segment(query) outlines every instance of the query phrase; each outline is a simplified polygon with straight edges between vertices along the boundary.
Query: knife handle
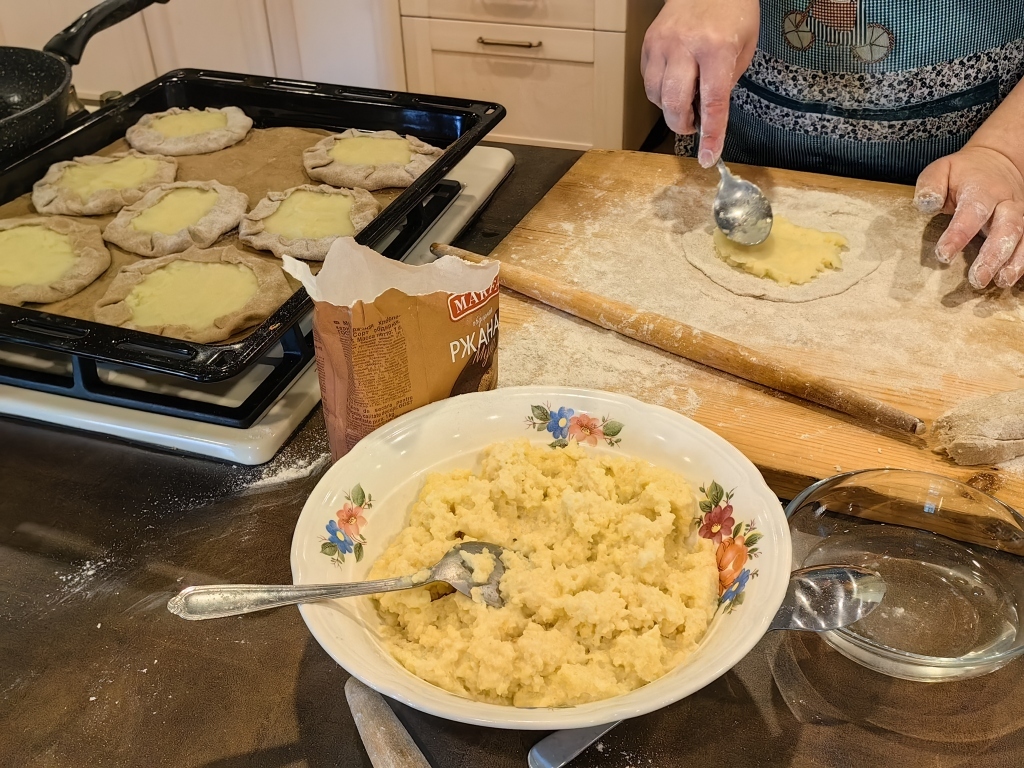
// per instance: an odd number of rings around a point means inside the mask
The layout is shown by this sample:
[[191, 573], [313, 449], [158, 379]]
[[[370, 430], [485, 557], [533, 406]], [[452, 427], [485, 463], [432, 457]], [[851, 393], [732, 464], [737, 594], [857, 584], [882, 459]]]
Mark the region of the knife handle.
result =
[[345, 684], [346, 698], [364, 746], [374, 768], [432, 768], [398, 718], [382, 696], [351, 676]]

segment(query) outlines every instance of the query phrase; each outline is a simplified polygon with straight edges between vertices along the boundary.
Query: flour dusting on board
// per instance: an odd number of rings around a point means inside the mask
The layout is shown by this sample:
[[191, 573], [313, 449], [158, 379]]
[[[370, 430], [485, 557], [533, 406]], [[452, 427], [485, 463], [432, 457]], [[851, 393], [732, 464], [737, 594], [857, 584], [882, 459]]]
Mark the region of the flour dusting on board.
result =
[[[922, 393], [940, 395], [946, 377], [970, 382], [981, 380], [996, 389], [1020, 387], [1024, 372], [1024, 334], [1016, 332], [1021, 289], [974, 291], [966, 282], [967, 265], [962, 257], [946, 268], [936, 262], [930, 252], [947, 219], [928, 220], [910, 207], [868, 205], [860, 197], [856, 207], [872, 209], [874, 216], [855, 217], [831, 215], [853, 198], [820, 191], [775, 190], [780, 214], [813, 228], [832, 229], [880, 251], [881, 266], [844, 292], [797, 305], [736, 295], [708, 278], [688, 262], [681, 247], [685, 233], [708, 224], [711, 200], [708, 192], [672, 186], [641, 193], [627, 191], [635, 185], [625, 187], [577, 210], [573, 236], [552, 216], [537, 214], [525, 222], [533, 240], [515, 232], [502, 244], [496, 255], [592, 292], [659, 313], [776, 356], [796, 367], [852, 383], [864, 382], [903, 395]], [[544, 357], [542, 332], [509, 329], [502, 341], [502, 384], [573, 382], [593, 386], [612, 379], [621, 392], [621, 378], [602, 376], [608, 356], [593, 357], [578, 345], [606, 346], [594, 334], [567, 323], [564, 315], [546, 311], [543, 333], [558, 341]], [[667, 380], [647, 366], [658, 354], [634, 352], [636, 391], [655, 390]], [[520, 357], [534, 362], [525, 370], [517, 370], [510, 363]], [[567, 358], [585, 366], [588, 376], [571, 370]], [[538, 246], [538, 231], [549, 232], [547, 248]], [[832, 223], [842, 219], [845, 231]]]
[[687, 383], [693, 369], [693, 363], [608, 331], [595, 329], [594, 333], [582, 333], [580, 327], [590, 324], [553, 311], [539, 315], [533, 322], [515, 330], [513, 342], [502, 342], [499, 370], [499, 386], [548, 385], [614, 390], [649, 402], [664, 402], [685, 415], [692, 416], [700, 406], [700, 397]]

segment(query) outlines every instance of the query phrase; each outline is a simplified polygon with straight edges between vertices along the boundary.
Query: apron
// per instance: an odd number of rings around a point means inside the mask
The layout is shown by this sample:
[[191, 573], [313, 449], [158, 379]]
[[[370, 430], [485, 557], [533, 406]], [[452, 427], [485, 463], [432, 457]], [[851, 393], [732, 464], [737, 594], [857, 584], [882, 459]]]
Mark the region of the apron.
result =
[[[761, 32], [753, 62], [734, 88], [723, 158], [727, 161], [913, 184], [920, 171], [934, 160], [959, 150], [1024, 75], [1024, 0], [761, 0]], [[696, 148], [694, 135], [677, 138], [677, 153], [693, 156]]]

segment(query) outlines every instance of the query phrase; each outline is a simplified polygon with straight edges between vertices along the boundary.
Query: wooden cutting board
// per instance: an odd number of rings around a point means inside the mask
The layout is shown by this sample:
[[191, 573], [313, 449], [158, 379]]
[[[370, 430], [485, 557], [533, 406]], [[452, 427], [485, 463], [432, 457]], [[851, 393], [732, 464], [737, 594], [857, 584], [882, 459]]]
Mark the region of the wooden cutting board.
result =
[[[811, 174], [738, 166], [736, 172], [761, 186], [771, 200], [789, 200], [785, 214], [799, 222], [802, 206], [841, 206], [845, 197], [872, 204], [878, 215], [864, 225], [868, 246], [884, 256], [880, 268], [842, 295], [796, 305], [738, 296], [712, 282], [685, 259], [678, 240], [687, 230], [707, 226], [718, 175], [687, 159], [638, 152], [596, 150], [586, 153], [491, 254], [579, 287], [662, 313], [781, 358], [787, 363], [832, 378], [930, 421], [968, 398], [1024, 387], [1024, 320], [1019, 290], [975, 292], [965, 283], [968, 258], [941, 269], [930, 256], [945, 219], [924, 219], [911, 207], [913, 188]], [[501, 294], [500, 385], [551, 384], [595, 387], [624, 393], [679, 411], [718, 433], [750, 457], [779, 496], [789, 498], [815, 480], [855, 468], [894, 467], [930, 471], [959, 479], [993, 493], [1017, 509], [1024, 509], [1024, 463], [999, 467], [959, 467], [937, 452], [930, 436], [918, 437], [871, 429], [832, 412], [733, 378], [620, 337], [512, 293]]]

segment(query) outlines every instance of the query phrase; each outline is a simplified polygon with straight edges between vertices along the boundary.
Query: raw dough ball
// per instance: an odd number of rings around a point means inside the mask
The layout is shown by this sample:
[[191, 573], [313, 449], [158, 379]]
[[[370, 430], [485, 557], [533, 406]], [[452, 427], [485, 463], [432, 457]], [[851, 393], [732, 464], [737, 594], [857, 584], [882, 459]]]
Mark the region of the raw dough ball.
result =
[[392, 187], [400, 188], [409, 187], [444, 151], [430, 145], [412, 136], [402, 136], [392, 131], [365, 132], [351, 128], [343, 133], [327, 137], [303, 153], [304, 167], [311, 178], [337, 187], [358, 188], [372, 191]]
[[[841, 232], [848, 241], [848, 250], [842, 255], [842, 269], [827, 269], [807, 283], [785, 285], [751, 274], [729, 264], [719, 257], [711, 228], [686, 232], [677, 240], [674, 236], [672, 242], [680, 244], [688, 262], [713, 282], [734, 294], [774, 301], [800, 303], [841, 294], [877, 270], [883, 259], [883, 253], [876, 247], [869, 249], [867, 231], [886, 228], [887, 220], [874, 206], [849, 196], [820, 192], [813, 193], [814, 208], [807, 205], [808, 194], [804, 191], [777, 187], [772, 194], [772, 204], [776, 214], [776, 227], [780, 219], [820, 232]], [[710, 199], [706, 205], [710, 215]], [[866, 230], [864, 222], [871, 222]]]
[[126, 132], [126, 139], [132, 147], [143, 152], [175, 156], [205, 154], [227, 148], [245, 139], [254, 122], [238, 107], [226, 107], [221, 109], [209, 108], [202, 110], [173, 108], [164, 112], [145, 115]]
[[203, 343], [225, 340], [238, 331], [263, 321], [290, 297], [291, 290], [280, 268], [264, 260], [229, 246], [207, 250], [191, 248], [182, 253], [134, 263], [122, 268], [94, 310], [98, 322]]
[[995, 464], [1024, 455], [1024, 388], [991, 396], [973, 399], [962, 404], [937, 419], [934, 425], [934, 431], [940, 445], [957, 464], [966, 465]]
[[0, 303], [18, 305], [28, 302], [37, 303], [49, 303], [70, 297], [89, 285], [110, 266], [110, 253], [104, 245], [97, 225], [67, 219], [30, 217], [0, 221]]
[[322, 261], [333, 243], [338, 237], [353, 236], [363, 229], [380, 211], [380, 206], [369, 192], [362, 189], [338, 189], [325, 185], [303, 185], [280, 193], [272, 192], [242, 219], [239, 228], [240, 240], [253, 248], [272, 251], [278, 258], [285, 254], [300, 259]]
[[177, 171], [177, 161], [158, 155], [146, 155], [133, 151], [107, 156], [87, 156], [56, 163], [50, 167], [46, 175], [33, 186], [32, 202], [37, 211], [47, 214], [98, 215], [113, 213], [141, 199], [147, 191], [158, 185], [173, 182]]
[[783, 285], [801, 285], [809, 282], [827, 269], [840, 269], [842, 265], [840, 251], [848, 245], [847, 239], [838, 233], [815, 230], [798, 226], [782, 217], [776, 217], [770, 235], [763, 243], [753, 246], [744, 246], [729, 239], [717, 228], [713, 233], [716, 249], [720, 257], [726, 262], [760, 278], [767, 278]]
[[127, 251], [146, 257], [159, 257], [183, 251], [193, 246], [204, 248], [211, 247], [222, 235], [236, 227], [247, 209], [248, 197], [236, 189], [213, 181], [179, 182], [160, 186], [148, 192], [142, 200], [121, 210], [115, 219], [104, 229], [103, 238]]

